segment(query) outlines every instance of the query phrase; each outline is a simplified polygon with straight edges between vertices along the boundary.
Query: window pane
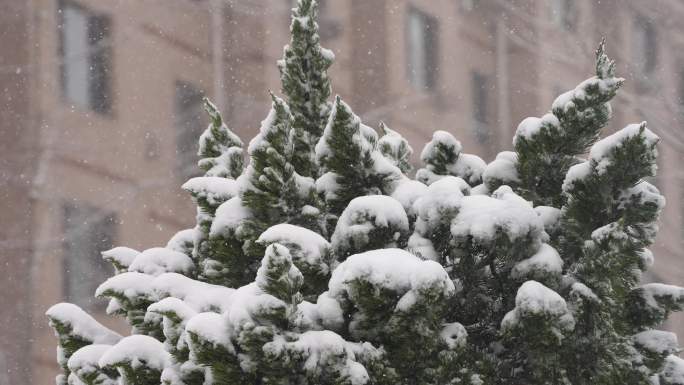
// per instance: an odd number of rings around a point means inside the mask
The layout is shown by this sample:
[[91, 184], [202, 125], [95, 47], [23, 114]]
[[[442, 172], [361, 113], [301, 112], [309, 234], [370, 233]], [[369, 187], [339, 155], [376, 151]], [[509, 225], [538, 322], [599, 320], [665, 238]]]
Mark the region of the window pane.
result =
[[203, 92], [189, 83], [181, 81], [176, 82], [174, 107], [175, 113], [174, 117], [176, 132], [176, 168], [178, 176], [185, 179], [199, 174], [199, 169], [197, 165], [198, 138], [205, 129], [204, 122], [204, 113], [202, 104]]
[[421, 89], [434, 87], [436, 78], [437, 56], [438, 43], [437, 38], [437, 21], [429, 15], [410, 7], [407, 19], [407, 62], [409, 82], [415, 87]]
[[87, 33], [88, 25], [88, 19], [83, 10], [67, 3], [63, 8], [62, 15], [62, 53], [61, 60], [62, 64], [63, 94], [70, 103], [80, 107], [89, 107], [88, 90], [89, 62], [88, 49], [88, 37]]
[[438, 70], [438, 50], [439, 46], [438, 35], [438, 23], [436, 19], [425, 14], [426, 33], [424, 42], [426, 59], [425, 67], [426, 77], [426, 86], [431, 89], [436, 85], [436, 82]]
[[422, 14], [418, 10], [411, 9], [408, 18], [408, 61], [409, 79], [412, 85], [421, 88], [426, 87], [426, 49], [425, 45], [426, 35], [426, 29], [425, 20]]
[[678, 93], [677, 96], [677, 102], [679, 109], [679, 113], [681, 117], [684, 117], [684, 71], [683, 71], [679, 73]]
[[478, 139], [482, 142], [486, 141], [489, 136], [489, 129], [487, 125], [488, 105], [487, 80], [486, 76], [476, 71], [472, 73], [471, 87], [472, 97], [472, 116], [474, 124], [474, 130]]
[[634, 54], [634, 60], [642, 76], [652, 73], [654, 71], [657, 61], [657, 49], [658, 43], [655, 29], [651, 21], [645, 17], [639, 15], [635, 20], [635, 31], [634, 46], [633, 50]]
[[565, 30], [570, 31], [574, 31], [575, 27], [576, 15], [577, 11], [575, 7], [575, 3], [571, 0], [553, 0], [550, 2], [551, 8], [551, 16], [553, 23]]
[[485, 76], [477, 72], [473, 72], [472, 81], [473, 103], [473, 116], [475, 120], [479, 122], [486, 123], [487, 119], [487, 82]]
[[113, 245], [116, 231], [116, 215], [97, 208], [86, 206], [79, 206], [67, 203], [64, 207], [64, 232], [65, 236], [64, 247], [64, 293], [66, 299], [82, 307], [91, 309], [104, 307], [106, 301], [94, 298], [95, 289], [110, 276], [114, 273], [108, 263], [104, 262], [100, 254], [104, 250], [110, 249]]
[[90, 85], [89, 89], [90, 99], [89, 103], [91, 108], [95, 111], [101, 113], [107, 113], [111, 111], [110, 88], [110, 59], [111, 55], [110, 42], [109, 18], [105, 16], [91, 16], [89, 19], [88, 32], [90, 55]]
[[111, 109], [110, 69], [111, 65], [110, 33], [109, 32], [110, 20], [108, 16], [96, 15], [79, 5], [65, 1], [60, 3], [62, 27], [60, 36], [61, 46], [60, 54], [62, 86], [62, 94], [68, 103], [81, 108], [88, 108], [100, 113], [108, 113]]

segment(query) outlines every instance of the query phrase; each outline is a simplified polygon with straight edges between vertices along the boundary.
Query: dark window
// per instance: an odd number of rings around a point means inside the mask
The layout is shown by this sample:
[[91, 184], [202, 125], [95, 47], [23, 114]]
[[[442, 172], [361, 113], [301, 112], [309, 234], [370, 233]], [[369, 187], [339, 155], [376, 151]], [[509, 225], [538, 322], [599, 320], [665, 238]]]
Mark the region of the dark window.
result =
[[474, 70], [472, 73], [471, 85], [472, 105], [472, 117], [475, 133], [479, 141], [484, 142], [489, 138], [488, 117], [489, 112], [488, 107], [489, 100], [488, 93], [488, 80], [486, 76]]
[[553, 22], [562, 29], [568, 31], [575, 31], [576, 27], [577, 11], [574, 0], [551, 0], [550, 4], [551, 8], [551, 17]]
[[658, 50], [657, 33], [654, 24], [648, 18], [641, 16], [637, 16], [635, 19], [634, 60], [641, 75], [647, 75], [653, 73], [657, 64], [658, 56]]
[[475, 9], [479, 4], [480, 0], [461, 0], [461, 8], [465, 11], [471, 11]]
[[78, 107], [90, 109], [102, 114], [108, 114], [111, 110], [111, 89], [110, 85], [111, 69], [110, 19], [107, 15], [96, 14], [79, 5], [69, 1], [60, 1], [58, 10], [60, 45], [61, 91], [63, 98], [69, 103]]
[[197, 165], [198, 158], [197, 154], [199, 137], [205, 129], [205, 114], [203, 110], [203, 92], [188, 82], [177, 81], [175, 87], [174, 115], [176, 134], [176, 166], [177, 176], [184, 179], [199, 175], [199, 169]]
[[408, 80], [415, 88], [422, 89], [432, 89], [435, 87], [437, 78], [438, 48], [438, 24], [436, 19], [412, 7], [408, 11], [406, 32], [407, 34], [407, 62]]
[[95, 289], [114, 273], [110, 265], [103, 260], [100, 253], [113, 247], [117, 226], [117, 219], [115, 214], [90, 206], [70, 204], [65, 204], [63, 209], [64, 221], [64, 242], [63, 246], [64, 256], [64, 293], [65, 299], [87, 309], [102, 309], [107, 302], [94, 297]]
[[339, 37], [342, 31], [342, 26], [340, 22], [335, 19], [335, 14], [330, 11], [330, 0], [318, 0], [318, 14], [319, 34], [322, 40], [328, 41]]
[[158, 159], [160, 154], [159, 143], [159, 139], [154, 132], [146, 132], [144, 138], [144, 153], [146, 159], [151, 160]]
[[684, 118], [684, 72], [680, 72], [679, 82], [678, 87], [678, 93], [677, 98], [679, 109], [679, 113], [681, 118]]

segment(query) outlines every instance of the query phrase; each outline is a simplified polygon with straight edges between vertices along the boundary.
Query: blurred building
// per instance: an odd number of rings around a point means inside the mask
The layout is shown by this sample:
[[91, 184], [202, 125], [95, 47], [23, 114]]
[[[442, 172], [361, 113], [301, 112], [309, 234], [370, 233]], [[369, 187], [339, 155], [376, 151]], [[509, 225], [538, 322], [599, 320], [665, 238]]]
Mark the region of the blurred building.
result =
[[[195, 172], [195, 140], [206, 124], [200, 101], [208, 95], [219, 105], [231, 127], [247, 142], [256, 132], [269, 107], [268, 91], [281, 89], [275, 63], [287, 42], [291, 0], [164, 0], [103, 2], [92, 0], [5, 0], [0, 8], [0, 180], [3, 208], [0, 212], [0, 262], [3, 270], [0, 342], [0, 384], [51, 384], [56, 373], [55, 340], [43, 314], [50, 305], [67, 299], [91, 311], [113, 328], [126, 331], [122, 321], [104, 317], [103, 304], [91, 298], [96, 286], [110, 273], [98, 253], [114, 245], [125, 245], [139, 249], [162, 245], [177, 231], [194, 225], [194, 206], [178, 186]], [[511, 148], [512, 135], [519, 121], [528, 116], [542, 116], [555, 97], [593, 74], [594, 49], [602, 36], [607, 36], [609, 55], [617, 60], [619, 73], [628, 80], [613, 104], [614, 114], [609, 131], [644, 119], [662, 139], [659, 177], [654, 180], [668, 199], [655, 252], [657, 264], [652, 278], [675, 284], [684, 282], [684, 265], [681, 248], [684, 187], [678, 165], [684, 153], [684, 136], [680, 128], [684, 114], [684, 26], [676, 21], [684, 17], [684, 4], [669, 1], [567, 0], [324, 0], [319, 8], [322, 43], [336, 53], [336, 61], [331, 70], [333, 92], [342, 96], [368, 124], [375, 126], [381, 120], [410, 139], [417, 154], [436, 128], [453, 132], [467, 151], [490, 161], [498, 151]], [[684, 322], [680, 316], [667, 325], [684, 335]]]

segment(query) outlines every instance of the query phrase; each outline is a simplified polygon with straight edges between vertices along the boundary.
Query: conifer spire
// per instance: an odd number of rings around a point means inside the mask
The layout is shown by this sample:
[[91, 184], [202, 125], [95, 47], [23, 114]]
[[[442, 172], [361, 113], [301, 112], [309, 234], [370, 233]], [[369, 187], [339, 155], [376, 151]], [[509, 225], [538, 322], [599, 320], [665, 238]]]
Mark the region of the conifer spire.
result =
[[615, 63], [606, 55], [604, 38], [596, 51], [596, 76], [583, 81], [576, 88], [558, 96], [553, 103], [551, 112], [540, 118], [532, 117], [524, 119], [518, 127], [513, 141], [517, 155], [517, 169], [520, 180], [520, 192], [528, 198], [547, 205], [561, 206], [564, 198], [560, 191], [564, 175], [570, 167], [579, 161], [575, 158], [587, 151], [591, 145], [598, 140], [602, 129], [611, 117], [611, 108], [609, 103], [625, 80], [615, 76]]
[[216, 107], [208, 98], [204, 98], [204, 107], [211, 119], [210, 125], [200, 137], [198, 154], [201, 158], [197, 165], [204, 171], [206, 176], [213, 176], [236, 179], [242, 173], [244, 161], [242, 151], [243, 144], [240, 138], [226, 126], [220, 113]]
[[474, 186], [482, 182], [482, 176], [486, 163], [479, 157], [475, 155], [462, 153], [462, 145], [453, 135], [445, 131], [439, 130], [434, 132], [431, 141], [426, 144], [421, 153], [421, 157], [424, 167], [418, 170], [416, 174], [416, 179], [428, 185], [446, 176], [450, 175], [462, 178], [471, 185]]
[[192, 257], [198, 264], [200, 278], [211, 280], [212, 251], [211, 246], [207, 243], [211, 227], [217, 210], [220, 205], [238, 194], [238, 184], [235, 180], [242, 174], [244, 166], [243, 143], [239, 137], [228, 128], [217, 108], [208, 98], [204, 98], [204, 107], [211, 120], [210, 124], [200, 137], [198, 155], [200, 159], [197, 165], [205, 172], [204, 176], [192, 178], [181, 187], [190, 193], [197, 206], [197, 224], [194, 230]]
[[354, 198], [362, 195], [389, 194], [402, 175], [400, 170], [381, 154], [377, 147], [378, 138], [376, 132], [371, 128], [363, 124], [361, 120], [341, 98], [337, 96], [333, 105], [331, 114], [322, 137], [316, 146], [316, 155], [323, 174], [316, 182], [318, 191], [323, 194], [329, 209], [333, 215], [340, 215], [348, 203]]
[[280, 223], [290, 223], [314, 230], [321, 230], [320, 217], [313, 179], [300, 176], [295, 170], [293, 163], [295, 148], [294, 138], [295, 134], [292, 127], [293, 117], [287, 104], [280, 98], [271, 94], [272, 106], [267, 118], [263, 121], [259, 133], [250, 143], [248, 150], [251, 161], [245, 173], [245, 179], [240, 193], [243, 204], [251, 210], [253, 217], [251, 221], [255, 233], [250, 238], [256, 240], [261, 233], [271, 226]]
[[397, 132], [389, 128], [384, 122], [380, 122], [380, 129], [383, 135], [378, 142], [378, 148], [383, 155], [392, 161], [393, 164], [399, 168], [401, 172], [407, 174], [412, 170], [411, 159], [410, 160], [413, 150], [408, 141]]
[[278, 61], [282, 85], [282, 90], [290, 107], [293, 118], [292, 125], [295, 131], [294, 142], [296, 150], [293, 159], [294, 168], [300, 175], [314, 177], [318, 176], [316, 163], [313, 154], [313, 148], [322, 134], [330, 112], [330, 101], [331, 87], [327, 72], [334, 59], [333, 53], [329, 50], [321, 47], [317, 21], [318, 5], [317, 0], [298, 0], [292, 14], [291, 33], [291, 41], [284, 49], [283, 58]]

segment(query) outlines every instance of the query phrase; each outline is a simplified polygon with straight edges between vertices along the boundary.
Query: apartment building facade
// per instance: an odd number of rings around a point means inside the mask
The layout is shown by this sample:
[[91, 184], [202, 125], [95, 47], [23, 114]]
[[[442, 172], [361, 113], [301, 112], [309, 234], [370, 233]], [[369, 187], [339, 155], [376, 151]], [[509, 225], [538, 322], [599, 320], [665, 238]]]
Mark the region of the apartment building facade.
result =
[[[199, 100], [210, 95], [223, 111], [228, 124], [245, 140], [251, 139], [269, 108], [268, 90], [280, 90], [276, 63], [286, 42], [292, 0], [165, 0], [100, 2], [92, 0], [10, 0], [13, 12], [0, 12], [0, 47], [17, 47], [15, 55], [0, 54], [0, 88], [4, 100], [0, 109], [1, 183], [8, 187], [2, 196], [9, 208], [1, 211], [0, 262], [10, 278], [0, 289], [11, 294], [10, 308], [0, 310], [0, 320], [10, 327], [0, 331], [0, 384], [49, 383], [58, 371], [54, 361], [55, 341], [42, 313], [52, 304], [68, 299], [91, 311], [112, 327], [125, 333], [124, 323], [104, 316], [104, 304], [91, 298], [95, 288], [110, 272], [98, 259], [99, 251], [119, 244], [141, 249], [163, 245], [177, 231], [194, 226], [194, 207], [179, 185], [195, 172], [195, 140], [206, 124]], [[684, 138], [680, 132], [684, 91], [684, 37], [675, 21], [684, 14], [684, 5], [658, 0], [651, 5], [635, 1], [514, 0], [322, 0], [320, 19], [322, 43], [337, 55], [331, 71], [333, 93], [341, 95], [371, 127], [382, 120], [412, 141], [416, 156], [435, 129], [449, 130], [463, 143], [465, 150], [491, 161], [498, 151], [509, 149], [517, 123], [527, 116], [542, 116], [555, 97], [593, 74], [593, 50], [602, 36], [607, 36], [609, 53], [628, 82], [613, 104], [615, 116], [608, 130], [644, 120], [663, 138], [658, 185], [669, 199], [655, 251], [657, 279], [675, 284], [684, 282], [681, 242], [684, 187], [677, 164], [681, 161]], [[684, 332], [682, 317], [668, 325]]]

